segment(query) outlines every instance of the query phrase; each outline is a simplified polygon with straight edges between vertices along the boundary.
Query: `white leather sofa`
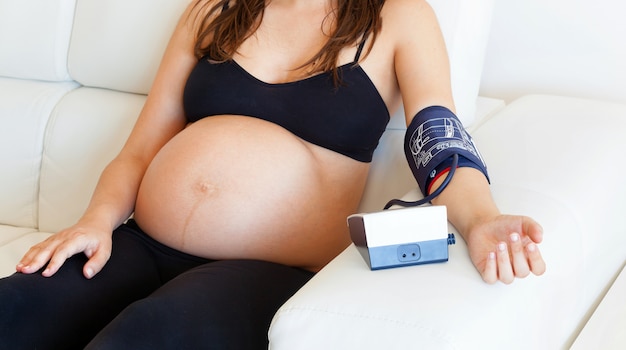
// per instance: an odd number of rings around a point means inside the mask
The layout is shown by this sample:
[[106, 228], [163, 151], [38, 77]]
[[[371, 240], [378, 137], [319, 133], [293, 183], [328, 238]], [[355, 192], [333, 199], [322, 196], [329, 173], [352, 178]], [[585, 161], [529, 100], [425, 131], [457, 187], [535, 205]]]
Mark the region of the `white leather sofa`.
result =
[[[271, 349], [498, 349], [625, 348], [626, 338], [620, 333], [626, 326], [626, 272], [619, 275], [626, 261], [626, 226], [621, 222], [626, 204], [623, 152], [626, 146], [626, 50], [622, 39], [626, 26], [621, 17], [625, 5], [609, 0], [595, 2], [476, 0], [430, 0], [439, 17], [451, 57], [454, 93], [459, 115], [473, 135], [488, 163], [494, 196], [503, 212], [530, 215], [543, 225], [546, 239], [540, 246], [549, 268], [543, 277], [530, 277], [507, 286], [484, 284], [470, 262], [462, 239], [450, 248], [449, 262], [371, 272], [353, 245], [346, 249], [277, 312], [269, 333]], [[141, 108], [170, 33], [188, 0], [0, 0], [0, 276], [9, 275], [26, 248], [75, 221], [86, 206], [100, 171], [119, 150]], [[418, 198], [416, 186], [405, 163], [401, 142], [405, 131], [401, 116], [394, 115], [376, 153], [361, 211], [378, 211], [391, 197]]]

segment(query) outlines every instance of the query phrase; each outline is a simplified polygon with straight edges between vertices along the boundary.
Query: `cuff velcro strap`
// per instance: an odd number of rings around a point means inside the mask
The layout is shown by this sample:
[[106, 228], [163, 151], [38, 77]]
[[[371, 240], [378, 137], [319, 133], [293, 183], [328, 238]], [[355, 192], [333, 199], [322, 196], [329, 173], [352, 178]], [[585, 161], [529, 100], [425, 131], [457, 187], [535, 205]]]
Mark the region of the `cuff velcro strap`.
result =
[[486, 166], [471, 137], [455, 114], [445, 107], [439, 106], [430, 106], [417, 113], [408, 127], [404, 141], [406, 158], [413, 174], [423, 194], [427, 195], [427, 187], [436, 173], [436, 168], [456, 154], [463, 160], [464, 166], [471, 166], [479, 170], [489, 179]]

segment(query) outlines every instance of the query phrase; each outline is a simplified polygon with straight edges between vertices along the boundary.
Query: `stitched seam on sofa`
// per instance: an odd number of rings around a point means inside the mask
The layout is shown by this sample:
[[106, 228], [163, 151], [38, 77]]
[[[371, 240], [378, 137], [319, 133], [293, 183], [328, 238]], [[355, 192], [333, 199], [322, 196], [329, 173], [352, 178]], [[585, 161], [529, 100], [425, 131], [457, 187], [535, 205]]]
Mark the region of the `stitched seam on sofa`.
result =
[[346, 318], [356, 318], [383, 322], [409, 329], [420, 329], [426, 331], [434, 337], [446, 343], [450, 347], [455, 349], [458, 348], [449, 335], [445, 334], [441, 331], [424, 325], [420, 323], [399, 320], [388, 317], [374, 315], [345, 312], [314, 307], [294, 306], [290, 306], [280, 309], [276, 316], [291, 314], [295, 312], [302, 311], [322, 313], [332, 316], [336, 316]]

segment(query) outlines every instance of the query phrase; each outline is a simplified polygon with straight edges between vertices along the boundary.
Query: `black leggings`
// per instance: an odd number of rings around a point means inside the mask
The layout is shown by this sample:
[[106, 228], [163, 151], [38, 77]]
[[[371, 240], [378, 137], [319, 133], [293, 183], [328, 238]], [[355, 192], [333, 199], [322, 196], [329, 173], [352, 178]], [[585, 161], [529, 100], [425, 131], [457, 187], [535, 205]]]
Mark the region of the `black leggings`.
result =
[[267, 332], [272, 318], [279, 307], [313, 276], [311, 272], [274, 263], [250, 260], [211, 261], [182, 253], [152, 240], [132, 220], [114, 231], [112, 256], [101, 272], [89, 281], [82, 276], [82, 268], [87, 259], [81, 254], [71, 257], [53, 277], [45, 278], [39, 273], [29, 275], [17, 273], [0, 280], [0, 348], [5, 349], [81, 349], [157, 349], [267, 349]]

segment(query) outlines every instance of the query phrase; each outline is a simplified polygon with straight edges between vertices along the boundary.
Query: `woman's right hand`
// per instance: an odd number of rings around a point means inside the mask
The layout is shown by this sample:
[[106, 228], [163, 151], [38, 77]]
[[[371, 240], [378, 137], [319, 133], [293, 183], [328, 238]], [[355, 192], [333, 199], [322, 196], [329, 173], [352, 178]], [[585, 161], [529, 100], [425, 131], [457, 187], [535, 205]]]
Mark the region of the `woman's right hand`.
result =
[[111, 254], [112, 238], [112, 231], [109, 229], [102, 229], [92, 225], [85, 225], [80, 223], [54, 234], [47, 239], [31, 247], [16, 267], [17, 272], [29, 274], [39, 271], [47, 262], [47, 266], [42, 275], [46, 277], [50, 277], [56, 273], [68, 258], [79, 253], [83, 253], [87, 256], [88, 260], [83, 269], [83, 273], [86, 278], [90, 279], [98, 273], [102, 269], [109, 259]]

